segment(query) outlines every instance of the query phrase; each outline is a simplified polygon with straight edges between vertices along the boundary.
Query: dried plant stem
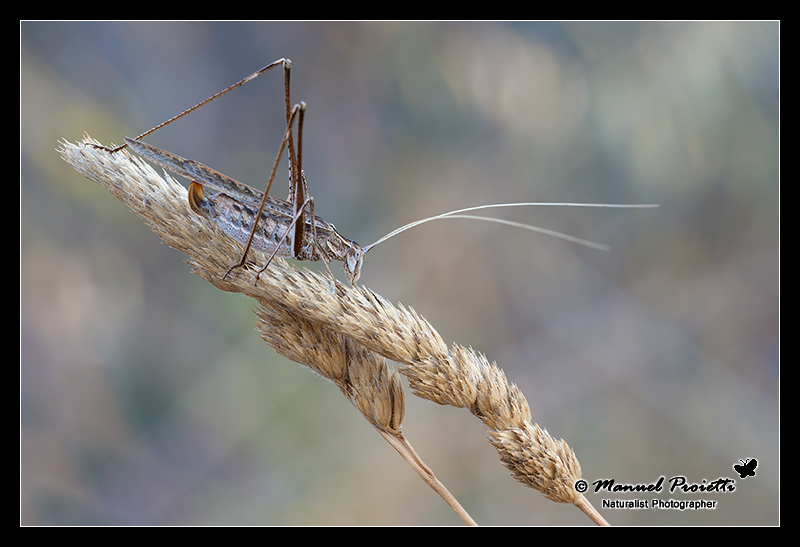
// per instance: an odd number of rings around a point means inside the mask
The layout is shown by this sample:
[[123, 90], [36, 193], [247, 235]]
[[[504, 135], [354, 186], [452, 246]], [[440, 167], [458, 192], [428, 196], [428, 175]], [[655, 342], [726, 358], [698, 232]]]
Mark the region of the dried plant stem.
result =
[[554, 501], [575, 504], [598, 524], [607, 524], [574, 486], [581, 476], [580, 463], [565, 441], [555, 439], [532, 421], [527, 401], [516, 385], [508, 383], [502, 370], [471, 349], [455, 345], [449, 349], [432, 326], [412, 309], [396, 306], [365, 287], [350, 287], [276, 259], [254, 284], [256, 272], [267, 257], [251, 250], [254, 261], [222, 277], [241, 254], [242, 246], [225, 235], [213, 224], [190, 211], [184, 188], [169, 177], [161, 178], [151, 167], [123, 151], [112, 155], [91, 145], [98, 144], [87, 136], [82, 144], [63, 142], [59, 152], [81, 174], [107, 188], [149, 224], [165, 243], [188, 255], [195, 273], [222, 290], [246, 294], [260, 302], [257, 327], [263, 339], [282, 354], [331, 380], [393, 447], [409, 462], [422, 478], [448, 502], [466, 523], [475, 524], [424, 464], [401, 432], [404, 404], [402, 387], [396, 372], [387, 366], [385, 358], [404, 364], [398, 371], [407, 377], [414, 394], [437, 403], [466, 408], [484, 423], [490, 440], [513, 477]]
[[422, 460], [418, 455], [411, 444], [407, 440], [400, 432], [396, 435], [377, 428], [379, 433], [383, 436], [385, 440], [391, 444], [427, 484], [442, 497], [465, 523], [472, 526], [477, 526], [477, 524], [439, 480], [435, 476], [432, 471]]
[[398, 375], [388, 368], [385, 358], [366, 349], [360, 344], [301, 317], [293, 317], [292, 313], [282, 308], [262, 306], [257, 312], [259, 319], [257, 327], [263, 339], [281, 354], [291, 360], [304, 364], [338, 386], [340, 390], [373, 426], [378, 432], [407, 462], [432, 489], [437, 492], [461, 519], [468, 525], [478, 525], [421, 459], [400, 430], [404, 412], [404, 394]]
[[601, 526], [609, 526], [609, 524], [583, 495], [581, 494], [578, 501], [574, 504], [579, 508], [597, 524]]

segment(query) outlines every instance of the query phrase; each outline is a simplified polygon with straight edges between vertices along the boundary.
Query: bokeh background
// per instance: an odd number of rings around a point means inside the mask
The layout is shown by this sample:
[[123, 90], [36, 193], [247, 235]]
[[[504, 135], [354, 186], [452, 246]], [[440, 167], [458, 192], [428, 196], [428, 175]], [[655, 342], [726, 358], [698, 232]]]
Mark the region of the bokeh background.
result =
[[[645, 484], [682, 474], [692, 483], [737, 477], [735, 493], [586, 496], [613, 525], [776, 525], [779, 521], [779, 30], [778, 23], [94, 23], [22, 22], [21, 31], [20, 374], [21, 523], [26, 524], [181, 525], [217, 524], [336, 525], [453, 525], [461, 522], [329, 383], [275, 354], [254, 332], [253, 303], [242, 296], [221, 293], [191, 274], [183, 256], [160, 243], [144, 224], [103, 189], [78, 175], [56, 153], [58, 139], [79, 140], [85, 132], [108, 144], [140, 133], [276, 59], [293, 59], [293, 99], [308, 102], [304, 164], [318, 213], [363, 245], [412, 220], [470, 205], [519, 201], [658, 203], [661, 208], [634, 211], [539, 208], [496, 211], [496, 215], [608, 244], [613, 251], [602, 252], [527, 231], [466, 220], [430, 223], [389, 241], [368, 254], [360, 281], [392, 301], [414, 307], [450, 342], [472, 346], [497, 362], [528, 397], [534, 421], [575, 449], [586, 479]], [[480, 423], [465, 410], [440, 406], [408, 395], [404, 432], [423, 458], [479, 523], [498, 525], [589, 525], [589, 519], [572, 506], [556, 504], [515, 482], [501, 464]], [[278, 69], [146, 140], [263, 189], [283, 131], [282, 75]], [[602, 510], [602, 499], [718, 499], [714, 511]], [[740, 481], [731, 467], [741, 458], [758, 458], [757, 477]]]

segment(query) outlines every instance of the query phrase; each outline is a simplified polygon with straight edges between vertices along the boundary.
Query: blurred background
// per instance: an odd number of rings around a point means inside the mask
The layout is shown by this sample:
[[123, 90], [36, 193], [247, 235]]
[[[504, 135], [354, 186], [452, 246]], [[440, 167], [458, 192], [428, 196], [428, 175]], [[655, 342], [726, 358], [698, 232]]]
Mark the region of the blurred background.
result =
[[[522, 201], [658, 203], [661, 208], [641, 210], [524, 208], [489, 213], [610, 245], [610, 253], [514, 228], [467, 220], [429, 223], [388, 241], [367, 255], [360, 283], [425, 315], [447, 342], [470, 345], [496, 362], [527, 397], [534, 421], [574, 448], [586, 479], [645, 484], [680, 475], [695, 483], [736, 477], [735, 493], [630, 495], [589, 492], [587, 497], [613, 525], [776, 525], [779, 521], [779, 28], [777, 23], [21, 23], [20, 377], [21, 520], [22, 524], [140, 525], [457, 525], [461, 522], [329, 383], [275, 354], [254, 332], [253, 301], [220, 292], [190, 273], [184, 256], [162, 244], [148, 228], [105, 190], [78, 175], [57, 153], [58, 139], [79, 140], [85, 132], [109, 145], [137, 135], [282, 56], [292, 59], [293, 100], [307, 102], [303, 160], [317, 212], [363, 246], [415, 219], [478, 204]], [[502, 466], [479, 421], [463, 409], [438, 406], [408, 394], [404, 432], [422, 457], [480, 525], [591, 525], [576, 507], [555, 503], [514, 481]], [[150, 144], [199, 161], [259, 189], [264, 187], [284, 129], [282, 73], [277, 69], [146, 139]], [[717, 499], [714, 511], [602, 510], [602, 499]], [[740, 480], [731, 467], [744, 457], [758, 459], [757, 477]], [[273, 194], [286, 196], [284, 162]]]

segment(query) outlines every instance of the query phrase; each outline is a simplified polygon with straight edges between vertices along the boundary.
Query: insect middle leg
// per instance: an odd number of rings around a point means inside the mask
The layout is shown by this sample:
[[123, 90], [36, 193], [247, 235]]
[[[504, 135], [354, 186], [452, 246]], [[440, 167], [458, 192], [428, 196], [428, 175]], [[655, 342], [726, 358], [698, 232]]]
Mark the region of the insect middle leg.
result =
[[[256, 283], [262, 272], [266, 270], [287, 237], [291, 236], [292, 257], [312, 261], [316, 255], [322, 260], [330, 278], [335, 279], [329, 267], [330, 258], [323, 246], [317, 246], [317, 229], [314, 211], [314, 200], [309, 194], [307, 182], [302, 167], [302, 143], [304, 115], [306, 107], [306, 103], [302, 102], [293, 108], [288, 119], [287, 129], [267, 187], [268, 192], [273, 180], [284, 146], [288, 141], [290, 164], [294, 164], [295, 169], [290, 169], [290, 192], [289, 201], [294, 207], [294, 215], [291, 223], [281, 238], [272, 254], [256, 276]], [[298, 146], [296, 156], [296, 163], [291, 160], [294, 151], [291, 142], [293, 118], [298, 115]], [[248, 249], [257, 228], [255, 222], [249, 240], [239, 265], [244, 263]], [[307, 234], [307, 220], [312, 232]], [[255, 219], [260, 219], [260, 209]], [[266, 201], [266, 192], [261, 205]], [[310, 242], [306, 241], [310, 234]], [[310, 243], [310, 249], [306, 249]]]
[[[309, 207], [309, 217], [311, 220], [312, 257], [316, 250], [322, 259], [329, 277], [335, 280], [329, 266], [330, 259], [324, 246], [318, 246], [317, 229], [314, 210], [314, 199], [310, 195], [306, 178], [302, 166], [303, 149], [302, 151], [303, 139], [304, 116], [306, 108], [306, 104], [301, 102], [298, 120], [297, 169], [297, 178], [292, 184], [293, 196], [289, 201], [295, 204], [303, 203], [302, 207], [298, 210], [296, 208], [296, 214], [305, 210], [307, 202]], [[300, 241], [295, 241], [293, 246], [296, 257], [300, 255], [303, 238], [301, 237]], [[288, 87], [287, 89], [287, 100], [288, 98]]]

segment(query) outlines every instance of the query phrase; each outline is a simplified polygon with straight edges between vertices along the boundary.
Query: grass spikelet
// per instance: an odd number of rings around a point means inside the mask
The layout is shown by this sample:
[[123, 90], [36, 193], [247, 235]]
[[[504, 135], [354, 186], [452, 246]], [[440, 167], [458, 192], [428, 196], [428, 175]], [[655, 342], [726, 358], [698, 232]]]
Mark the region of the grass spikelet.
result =
[[[205, 219], [189, 210], [185, 188], [168, 176], [162, 177], [145, 163], [124, 151], [113, 154], [93, 147], [97, 142], [87, 136], [82, 143], [62, 142], [59, 153], [81, 174], [105, 187], [152, 227], [164, 243], [188, 255], [193, 272], [223, 291], [244, 293], [259, 302], [257, 327], [263, 339], [285, 357], [306, 366], [335, 384], [359, 411], [468, 525], [475, 523], [426, 466], [402, 433], [404, 395], [398, 372], [406, 376], [415, 395], [440, 404], [466, 408], [483, 422], [493, 446], [514, 478], [556, 502], [573, 503], [599, 524], [607, 524], [574, 486], [581, 476], [580, 464], [569, 446], [532, 422], [525, 395], [513, 384], [509, 384], [501, 368], [470, 348], [455, 345], [449, 348], [431, 325], [411, 308], [395, 305], [365, 287], [347, 286], [302, 268], [291, 267], [282, 259], [275, 259], [254, 284], [256, 273], [267, 257], [252, 249], [249, 256], [254, 260], [222, 279], [231, 264], [239, 258], [243, 247]], [[403, 364], [396, 372], [387, 365], [386, 358]]]
[[335, 384], [373, 426], [393, 434], [400, 434], [404, 411], [404, 394], [399, 376], [388, 367], [385, 358], [342, 335], [300, 317], [293, 317], [287, 312], [262, 306], [256, 311], [259, 318], [257, 326], [262, 338], [279, 353], [291, 360], [305, 365]]

